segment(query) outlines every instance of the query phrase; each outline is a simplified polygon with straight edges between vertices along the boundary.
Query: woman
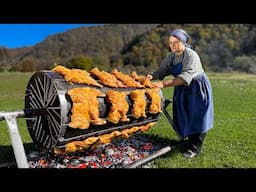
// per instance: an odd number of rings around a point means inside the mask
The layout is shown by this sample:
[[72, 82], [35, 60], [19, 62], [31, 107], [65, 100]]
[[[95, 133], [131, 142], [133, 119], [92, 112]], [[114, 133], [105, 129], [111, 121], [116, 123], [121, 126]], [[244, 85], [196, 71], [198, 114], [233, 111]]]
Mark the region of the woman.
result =
[[166, 56], [166, 57], [162, 62], [158, 70], [151, 74], [146, 75], [150, 79], [158, 79], [163, 80], [165, 76], [171, 75], [175, 77], [171, 80], [167, 80], [153, 83], [155, 86], [161, 88], [172, 86], [174, 87], [173, 104], [173, 119], [176, 133], [183, 139], [188, 138], [188, 143], [182, 155], [187, 158], [191, 158], [200, 153], [202, 145], [208, 130], [213, 127], [213, 101], [211, 84], [207, 76], [204, 72], [199, 56], [195, 51], [190, 48], [189, 42], [190, 38], [186, 31], [179, 29], [175, 29], [170, 33], [169, 40], [169, 45], [172, 52]]

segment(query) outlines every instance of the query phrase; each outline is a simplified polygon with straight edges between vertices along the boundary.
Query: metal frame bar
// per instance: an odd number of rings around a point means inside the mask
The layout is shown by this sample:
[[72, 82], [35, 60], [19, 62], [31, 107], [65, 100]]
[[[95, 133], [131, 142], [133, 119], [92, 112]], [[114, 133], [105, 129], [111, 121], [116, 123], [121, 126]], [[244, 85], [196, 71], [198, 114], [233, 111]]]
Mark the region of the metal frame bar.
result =
[[164, 147], [157, 151], [145, 158], [139, 160], [123, 168], [137, 168], [137, 167], [149, 162], [158, 157], [165, 154], [170, 151], [171, 151], [171, 147], [169, 146], [165, 146], [167, 147]]
[[172, 100], [168, 99], [166, 99], [164, 105], [163, 112], [168, 121], [175, 131], [177, 131], [177, 129], [170, 114], [168, 113], [167, 109], [166, 109], [169, 104], [172, 103]]
[[20, 136], [17, 124], [17, 117], [24, 117], [24, 111], [17, 111], [13, 112], [0, 112], [0, 121], [3, 120], [5, 120], [7, 124], [9, 133], [10, 136], [13, 149], [17, 164], [18, 168], [29, 168], [26, 155], [22, 141], [21, 136]]

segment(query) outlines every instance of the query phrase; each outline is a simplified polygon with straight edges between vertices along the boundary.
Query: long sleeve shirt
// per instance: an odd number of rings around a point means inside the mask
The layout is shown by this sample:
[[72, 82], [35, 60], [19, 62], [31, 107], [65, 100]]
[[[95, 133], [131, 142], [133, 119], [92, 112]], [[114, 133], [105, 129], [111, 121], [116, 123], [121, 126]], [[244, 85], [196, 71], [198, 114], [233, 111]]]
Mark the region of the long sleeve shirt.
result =
[[171, 53], [169, 54], [165, 57], [160, 65], [159, 69], [156, 70], [153, 74], [153, 79], [158, 79], [162, 80], [165, 77], [172, 74], [172, 70], [173, 66], [181, 62], [183, 66], [182, 71], [178, 76], [180, 78], [184, 80], [187, 86], [188, 85], [189, 85], [193, 78], [204, 72], [200, 59], [199, 55], [193, 50], [189, 48], [186, 47], [182, 55], [175, 55], [175, 53]]

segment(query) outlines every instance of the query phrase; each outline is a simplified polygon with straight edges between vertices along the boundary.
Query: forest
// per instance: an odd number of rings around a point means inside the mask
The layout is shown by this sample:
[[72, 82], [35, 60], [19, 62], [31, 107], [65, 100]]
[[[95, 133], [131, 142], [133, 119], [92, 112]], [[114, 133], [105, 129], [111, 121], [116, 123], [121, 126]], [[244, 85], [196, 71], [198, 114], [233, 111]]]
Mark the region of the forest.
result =
[[49, 36], [43, 41], [31, 47], [26, 47], [14, 49], [9, 49], [5, 47], [0, 47], [0, 71], [13, 71], [30, 72], [43, 69], [50, 69], [57, 64], [61, 64], [71, 68], [77, 68], [89, 70], [93, 67], [99, 67], [100, 69], [109, 71], [115, 68], [125, 72], [130, 72], [135, 70], [139, 73], [155, 70], [169, 51], [168, 42], [168, 36], [171, 30], [177, 28], [181, 28], [187, 31], [191, 37], [190, 43], [199, 54], [204, 67], [206, 71], [217, 72], [227, 72], [236, 71], [254, 74], [256, 73], [256, 24], [106, 24], [101, 26], [87, 27], [83, 27], [71, 30], [61, 33]]

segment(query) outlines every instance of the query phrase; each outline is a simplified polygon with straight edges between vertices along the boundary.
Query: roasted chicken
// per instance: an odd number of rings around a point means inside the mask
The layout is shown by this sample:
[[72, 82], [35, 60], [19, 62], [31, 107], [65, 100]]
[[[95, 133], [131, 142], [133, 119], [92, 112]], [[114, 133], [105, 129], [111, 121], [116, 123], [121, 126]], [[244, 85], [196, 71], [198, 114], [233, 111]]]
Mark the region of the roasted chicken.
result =
[[122, 138], [129, 138], [131, 135], [140, 130], [140, 127], [138, 126], [134, 126], [134, 127], [122, 130], [121, 133]]
[[143, 132], [147, 131], [157, 122], [153, 122], [149, 123], [143, 126], [140, 126], [140, 130]]
[[130, 97], [134, 102], [133, 101], [132, 113], [133, 117], [135, 117], [137, 119], [141, 117], [147, 118], [146, 117], [146, 111], [145, 113], [146, 107], [146, 103], [147, 105], [145, 98], [145, 90], [143, 89], [141, 90], [135, 90], [130, 92]]
[[95, 125], [102, 125], [106, 123], [106, 121], [100, 118], [99, 117], [99, 103], [97, 97], [99, 96], [103, 96], [106, 94], [102, 94], [99, 90], [93, 88], [89, 88], [88, 87], [84, 88], [75, 88], [68, 91], [68, 93], [70, 96], [73, 102], [72, 113], [71, 118], [71, 122], [68, 126], [75, 128], [85, 129], [89, 128], [90, 124], [91, 123]]
[[106, 92], [107, 100], [110, 104], [111, 103], [110, 111], [108, 115], [108, 121], [109, 121], [116, 124], [117, 123], [120, 121], [122, 122], [126, 122], [130, 120], [129, 119], [126, 115], [129, 109], [129, 105], [127, 102], [126, 98], [128, 93], [126, 92], [116, 91], [110, 90]]
[[146, 90], [146, 94], [147, 94], [151, 101], [149, 108], [149, 112], [153, 114], [157, 114], [157, 113], [161, 112], [161, 98], [159, 94], [159, 88], [154, 88], [152, 89], [148, 89]]
[[122, 83], [128, 87], [137, 88], [144, 88], [145, 86], [136, 81], [131, 77], [128, 75], [118, 71], [117, 69], [114, 69], [111, 73], [116, 76], [116, 78], [122, 82]]
[[59, 65], [54, 68], [51, 70], [58, 73], [62, 75], [63, 75], [65, 80], [72, 83], [76, 83], [90, 85], [100, 87], [102, 88], [103, 86], [100, 84], [94, 79], [93, 79], [87, 71], [78, 69], [69, 69], [63, 66]]
[[82, 141], [74, 141], [67, 144], [66, 144], [65, 148], [65, 152], [75, 152], [75, 151], [84, 149], [89, 147], [93, 144], [99, 140], [99, 137], [90, 137]]
[[131, 74], [131, 76], [134, 80], [138, 81], [143, 85], [146, 87], [151, 88], [153, 87], [152, 82], [145, 76], [141, 76], [137, 75], [137, 74], [134, 70]]
[[73, 103], [73, 106], [71, 111], [72, 113], [71, 118], [71, 122], [69, 123], [69, 127], [76, 128], [85, 129], [89, 128], [90, 124], [90, 117], [88, 108], [89, 108], [88, 102], [84, 102], [82, 103]]
[[105, 85], [106, 86], [116, 88], [125, 88], [126, 86], [113, 75], [109, 73], [104, 71], [101, 71], [96, 67], [91, 70], [90, 71], [91, 74], [99, 79], [101, 83]]

